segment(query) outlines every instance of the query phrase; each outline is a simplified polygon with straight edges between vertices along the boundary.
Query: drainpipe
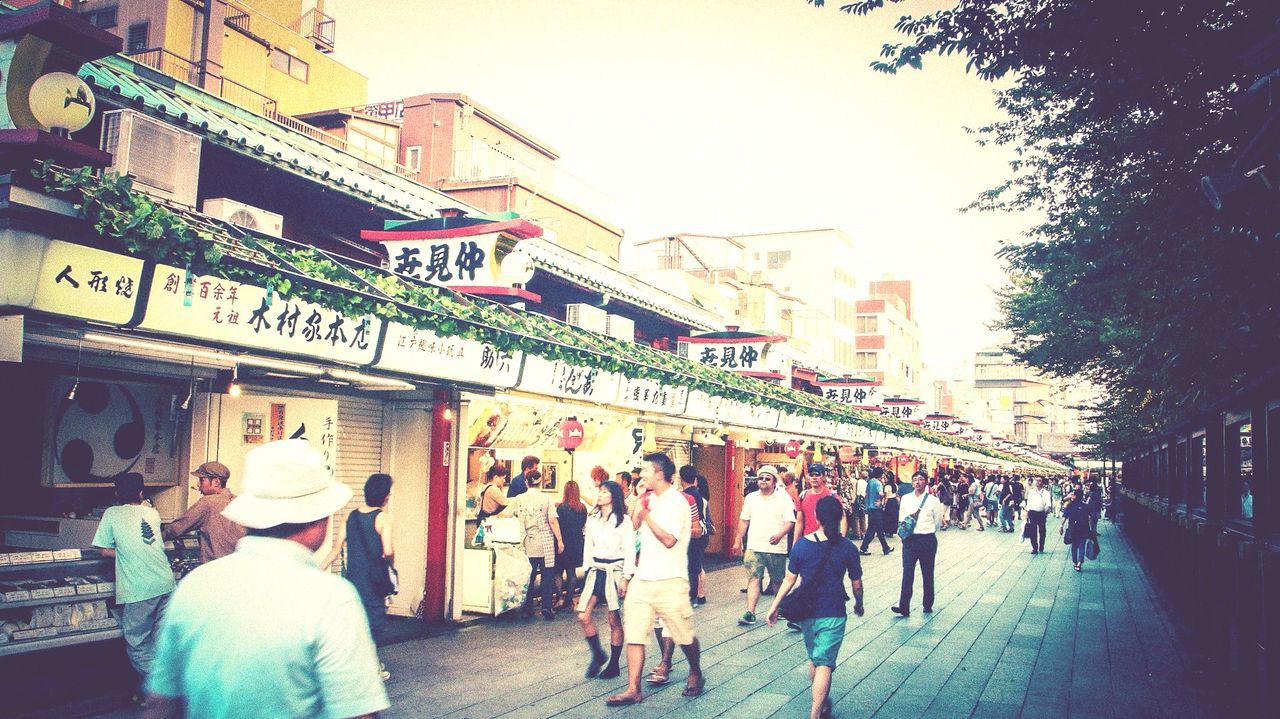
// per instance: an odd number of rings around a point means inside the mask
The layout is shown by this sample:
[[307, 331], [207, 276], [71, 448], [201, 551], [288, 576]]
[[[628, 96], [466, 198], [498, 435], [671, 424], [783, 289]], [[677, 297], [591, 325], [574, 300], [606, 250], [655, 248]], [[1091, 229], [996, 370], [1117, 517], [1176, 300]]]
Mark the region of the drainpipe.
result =
[[221, 62], [223, 40], [223, 30], [226, 14], [226, 3], [222, 0], [206, 0], [201, 11], [203, 18], [203, 26], [201, 34], [199, 54], [197, 60], [200, 71], [200, 87], [221, 97], [223, 66]]

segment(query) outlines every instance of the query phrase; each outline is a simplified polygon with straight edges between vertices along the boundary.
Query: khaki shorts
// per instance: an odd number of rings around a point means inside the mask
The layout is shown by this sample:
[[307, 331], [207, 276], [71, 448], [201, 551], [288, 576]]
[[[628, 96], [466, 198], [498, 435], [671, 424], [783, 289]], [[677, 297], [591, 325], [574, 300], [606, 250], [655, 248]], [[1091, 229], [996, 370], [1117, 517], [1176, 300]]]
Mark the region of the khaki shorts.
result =
[[693, 610], [689, 598], [689, 581], [681, 577], [662, 580], [632, 580], [628, 586], [624, 604], [623, 628], [626, 644], [647, 644], [656, 618], [662, 621], [663, 636], [682, 646], [689, 645], [696, 639], [693, 628], [692, 619]]
[[768, 571], [770, 584], [778, 585], [785, 575], [787, 559], [787, 555], [783, 553], [776, 553], [758, 552], [747, 549], [744, 554], [744, 567], [749, 578], [763, 578], [766, 570]]

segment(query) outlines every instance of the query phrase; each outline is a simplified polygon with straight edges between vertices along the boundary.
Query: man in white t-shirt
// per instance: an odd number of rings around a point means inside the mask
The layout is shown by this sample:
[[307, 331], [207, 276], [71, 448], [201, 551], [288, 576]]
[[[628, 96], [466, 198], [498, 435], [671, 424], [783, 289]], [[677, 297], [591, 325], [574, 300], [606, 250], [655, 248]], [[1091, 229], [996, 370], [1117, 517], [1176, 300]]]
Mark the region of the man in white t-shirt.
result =
[[680, 645], [689, 663], [689, 673], [683, 695], [691, 697], [702, 695], [704, 682], [700, 664], [700, 650], [692, 622], [693, 609], [689, 601], [688, 548], [691, 531], [690, 505], [684, 494], [671, 485], [677, 468], [664, 452], [645, 455], [641, 470], [642, 478], [650, 491], [638, 503], [633, 518], [640, 536], [640, 552], [636, 572], [630, 581], [622, 580], [619, 589], [626, 600], [624, 608], [624, 631], [627, 648], [629, 684], [624, 692], [608, 697], [607, 706], [635, 705], [643, 699], [640, 683], [645, 659], [645, 648], [655, 617], [662, 620], [664, 635]]
[[746, 496], [740, 516], [739, 529], [735, 545], [735, 551], [743, 551], [745, 542], [744, 563], [748, 578], [747, 595], [747, 610], [739, 621], [740, 625], [749, 626], [757, 623], [755, 611], [761, 592], [763, 574], [768, 571], [770, 589], [775, 592], [785, 575], [788, 545], [786, 539], [791, 532], [795, 522], [795, 507], [790, 497], [784, 492], [777, 489], [779, 473], [773, 466], [763, 466], [757, 472], [758, 490]]

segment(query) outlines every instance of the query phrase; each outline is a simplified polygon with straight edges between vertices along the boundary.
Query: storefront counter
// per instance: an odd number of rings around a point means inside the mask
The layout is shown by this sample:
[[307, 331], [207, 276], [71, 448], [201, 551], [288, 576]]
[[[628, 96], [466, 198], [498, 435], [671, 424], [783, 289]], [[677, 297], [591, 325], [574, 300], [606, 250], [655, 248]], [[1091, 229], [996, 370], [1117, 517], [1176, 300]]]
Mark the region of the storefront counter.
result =
[[530, 572], [530, 565], [522, 547], [518, 544], [494, 543], [488, 547], [466, 547], [463, 553], [463, 570], [462, 605], [463, 611], [493, 615], [497, 615], [522, 606], [526, 594]]

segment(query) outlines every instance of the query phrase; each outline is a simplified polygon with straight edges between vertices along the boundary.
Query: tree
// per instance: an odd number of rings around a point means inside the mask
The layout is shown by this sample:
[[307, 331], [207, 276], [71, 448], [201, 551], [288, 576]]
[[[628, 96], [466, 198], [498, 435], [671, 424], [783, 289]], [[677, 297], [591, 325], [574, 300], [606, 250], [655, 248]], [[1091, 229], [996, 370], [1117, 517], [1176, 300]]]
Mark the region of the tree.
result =
[[[1004, 246], [1000, 253], [1011, 281], [1002, 294], [1000, 326], [1013, 332], [1012, 352], [1021, 360], [1057, 376], [1086, 376], [1105, 389], [1108, 398], [1098, 409], [1101, 437], [1132, 438], [1179, 420], [1252, 377], [1276, 367], [1274, 347], [1279, 336], [1280, 197], [1258, 181], [1216, 210], [1201, 192], [1200, 177], [1252, 169], [1237, 162], [1252, 152], [1279, 182], [1280, 112], [1273, 103], [1247, 110], [1241, 99], [1258, 80], [1280, 67], [1280, 4], [1270, 0], [1030, 0], [1021, 2], [960, 0], [918, 18], [904, 17], [895, 26], [907, 40], [885, 46], [873, 69], [890, 73], [921, 66], [929, 54], [965, 56], [969, 70], [986, 79], [1012, 76], [1013, 86], [996, 94], [1006, 119], [975, 131], [978, 141], [1013, 150], [1008, 180], [978, 197], [969, 210], [1029, 210], [1041, 220], [1025, 230], [1025, 241]], [[902, 1], [864, 0], [841, 7], [860, 16]]]

